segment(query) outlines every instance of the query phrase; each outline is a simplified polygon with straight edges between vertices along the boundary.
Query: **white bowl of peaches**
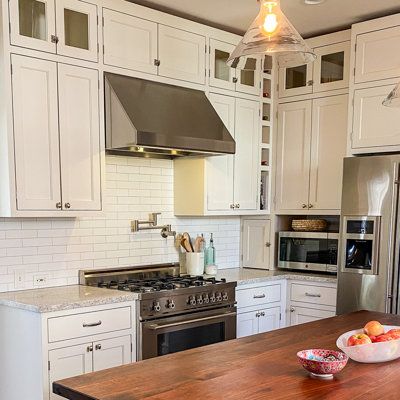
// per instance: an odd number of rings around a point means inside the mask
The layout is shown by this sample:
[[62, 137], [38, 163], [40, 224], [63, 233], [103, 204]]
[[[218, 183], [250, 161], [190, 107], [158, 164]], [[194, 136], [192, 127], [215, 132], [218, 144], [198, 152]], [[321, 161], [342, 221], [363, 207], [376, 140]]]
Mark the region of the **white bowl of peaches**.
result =
[[400, 326], [393, 326], [383, 325], [376, 321], [370, 321], [361, 329], [346, 332], [337, 339], [336, 345], [340, 349], [353, 360], [362, 363], [380, 363], [394, 360], [400, 357]]

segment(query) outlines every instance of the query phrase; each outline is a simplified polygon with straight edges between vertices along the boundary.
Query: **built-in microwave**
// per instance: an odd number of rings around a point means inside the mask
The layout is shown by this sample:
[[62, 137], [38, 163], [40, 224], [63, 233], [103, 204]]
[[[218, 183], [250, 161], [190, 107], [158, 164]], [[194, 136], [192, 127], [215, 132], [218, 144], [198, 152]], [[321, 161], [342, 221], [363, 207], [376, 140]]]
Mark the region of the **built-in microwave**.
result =
[[336, 273], [338, 268], [338, 251], [339, 233], [291, 232], [279, 232], [279, 252], [278, 267], [287, 269], [316, 271]]

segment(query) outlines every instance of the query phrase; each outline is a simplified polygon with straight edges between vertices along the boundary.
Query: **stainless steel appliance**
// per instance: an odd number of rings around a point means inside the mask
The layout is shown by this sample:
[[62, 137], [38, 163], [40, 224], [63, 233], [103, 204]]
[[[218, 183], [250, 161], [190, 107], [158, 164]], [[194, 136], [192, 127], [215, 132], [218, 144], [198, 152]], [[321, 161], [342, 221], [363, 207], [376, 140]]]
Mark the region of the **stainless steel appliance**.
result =
[[235, 154], [235, 142], [228, 130], [203, 91], [196, 90], [130, 77], [108, 73], [105, 73], [106, 144], [106, 151], [111, 154], [117, 154], [137, 156], [173, 158], [179, 156], [202, 155]]
[[329, 272], [335, 273], [337, 270], [338, 244], [339, 235], [337, 233], [295, 232], [279, 232], [279, 255], [278, 264], [279, 268], [298, 270], [303, 270]]
[[400, 313], [399, 297], [399, 266], [400, 244], [399, 191], [399, 177], [400, 155], [385, 155], [348, 158], [344, 159], [344, 172], [342, 198], [342, 209], [338, 280], [337, 310], [339, 314], [363, 309], [395, 313]]
[[179, 276], [179, 264], [164, 264], [135, 268], [125, 268], [109, 270], [89, 270], [80, 272], [80, 284], [133, 292], [138, 294], [137, 316], [138, 320], [137, 338], [138, 360], [142, 360], [154, 357], [236, 338], [236, 319], [235, 292], [236, 282], [227, 282], [223, 279], [185, 276]]

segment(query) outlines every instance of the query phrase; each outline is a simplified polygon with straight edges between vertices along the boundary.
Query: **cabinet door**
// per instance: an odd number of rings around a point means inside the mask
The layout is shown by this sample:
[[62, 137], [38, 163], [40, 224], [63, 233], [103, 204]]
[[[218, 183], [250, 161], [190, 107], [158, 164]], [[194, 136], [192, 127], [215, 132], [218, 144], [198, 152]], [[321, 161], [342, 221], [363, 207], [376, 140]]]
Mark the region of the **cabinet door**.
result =
[[206, 49], [206, 40], [204, 36], [199, 35], [163, 25], [159, 25], [159, 56], [160, 64], [158, 72], [162, 76], [195, 83], [204, 84], [206, 71], [205, 67]]
[[270, 236], [271, 220], [262, 220], [248, 219], [243, 221], [242, 245], [243, 267], [255, 268], [268, 269], [270, 264]]
[[292, 306], [290, 309], [290, 324], [291, 326], [320, 320], [326, 318], [334, 317], [336, 312], [323, 310], [307, 308]]
[[261, 60], [254, 58], [246, 58], [246, 69], [236, 69], [236, 91], [249, 94], [255, 95], [259, 95], [261, 90], [260, 84], [261, 64]]
[[[217, 156], [207, 157], [206, 161], [207, 181], [207, 209], [210, 211], [229, 211], [233, 202], [233, 187], [234, 155], [225, 155], [223, 156]], [[215, 109], [232, 136], [234, 137], [235, 119], [235, 98], [227, 96], [215, 94], [210, 94], [210, 100]]]
[[357, 46], [356, 51], [355, 82], [358, 83], [385, 79], [394, 78], [400, 76], [400, 52], [398, 51], [400, 40], [400, 26], [390, 28], [358, 35], [356, 41]]
[[60, 173], [59, 154], [59, 138], [57, 112], [57, 70], [56, 63], [23, 56], [13, 55], [11, 59], [13, 71], [12, 77], [13, 95], [14, 137], [15, 155], [17, 210], [56, 210], [61, 207]]
[[280, 327], [280, 318], [281, 314], [280, 307], [272, 307], [274, 308], [269, 308], [263, 309], [259, 311], [260, 316], [259, 319], [259, 328], [258, 333], [262, 333], [267, 332], [281, 328]]
[[237, 338], [239, 338], [254, 335], [258, 333], [258, 326], [259, 322], [258, 311], [254, 311], [250, 312], [240, 313], [237, 316]]
[[97, 6], [95, 5], [76, 0], [57, 0], [56, 12], [57, 34], [59, 41], [57, 45], [57, 53], [65, 56], [88, 60], [97, 62], [98, 58], [98, 37], [97, 30], [98, 26], [97, 19]]
[[371, 88], [355, 90], [354, 99], [353, 131], [352, 136], [352, 149], [358, 149], [371, 147], [400, 146], [400, 109], [396, 108], [386, 107], [382, 105], [383, 100], [387, 97], [388, 93], [393, 89], [393, 85], [388, 85]]
[[318, 57], [314, 63], [313, 84], [313, 92], [321, 92], [345, 88], [349, 86], [350, 62], [350, 41], [316, 48], [313, 50]]
[[99, 107], [98, 90], [98, 72], [95, 70], [62, 64], [58, 65], [59, 86], [59, 112], [61, 172], [63, 207], [68, 210], [101, 210], [101, 182], [100, 149]]
[[105, 340], [93, 343], [93, 370], [94, 372], [123, 365], [128, 364], [132, 362], [131, 351], [131, 336], [127, 334], [127, 336]]
[[258, 201], [258, 186], [259, 178], [258, 174], [259, 158], [260, 131], [259, 114], [259, 103], [255, 101], [236, 99], [235, 128], [236, 153], [234, 159], [234, 202], [239, 210], [256, 210]]
[[236, 47], [231, 44], [212, 39], [210, 39], [210, 86], [221, 88], [234, 91], [236, 86], [234, 81], [236, 74], [234, 68], [230, 68], [226, 63], [230, 55]]
[[278, 112], [277, 164], [276, 179], [276, 206], [277, 210], [299, 210], [307, 208], [308, 204], [309, 184], [310, 156], [311, 124], [312, 102], [310, 100], [279, 105]]
[[312, 83], [313, 85], [312, 78], [313, 69], [312, 63], [307, 64], [289, 68], [279, 68], [279, 98], [308, 94], [312, 93]]
[[62, 400], [60, 396], [53, 394], [52, 383], [55, 381], [72, 377], [92, 372], [93, 368], [93, 361], [92, 357], [93, 351], [92, 343], [87, 343], [81, 345], [73, 346], [49, 351], [49, 384], [50, 400]]
[[104, 49], [104, 64], [153, 74], [157, 74], [157, 68], [156, 63], [158, 54], [157, 27], [156, 23], [104, 8], [103, 11], [104, 25], [103, 29]]
[[310, 187], [309, 202], [314, 209], [327, 210], [340, 210], [341, 206], [341, 196], [343, 165], [343, 159], [346, 155], [347, 145], [347, 131], [348, 99], [347, 95], [329, 97], [313, 100], [312, 123], [311, 154]]
[[55, 5], [54, 0], [14, 0], [9, 2], [10, 12], [10, 34], [11, 44], [47, 52], [56, 53], [56, 40], [52, 40], [52, 35], [55, 39], [56, 32], [55, 25]]

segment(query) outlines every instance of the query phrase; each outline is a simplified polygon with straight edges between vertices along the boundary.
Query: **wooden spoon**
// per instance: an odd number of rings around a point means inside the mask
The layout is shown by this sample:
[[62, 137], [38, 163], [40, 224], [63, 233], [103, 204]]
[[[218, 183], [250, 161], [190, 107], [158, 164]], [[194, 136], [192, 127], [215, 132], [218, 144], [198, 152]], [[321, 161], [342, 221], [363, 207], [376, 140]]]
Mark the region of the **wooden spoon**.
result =
[[191, 242], [190, 235], [186, 232], [181, 236], [183, 236], [182, 245], [188, 253], [189, 252], [194, 252], [194, 250]]

